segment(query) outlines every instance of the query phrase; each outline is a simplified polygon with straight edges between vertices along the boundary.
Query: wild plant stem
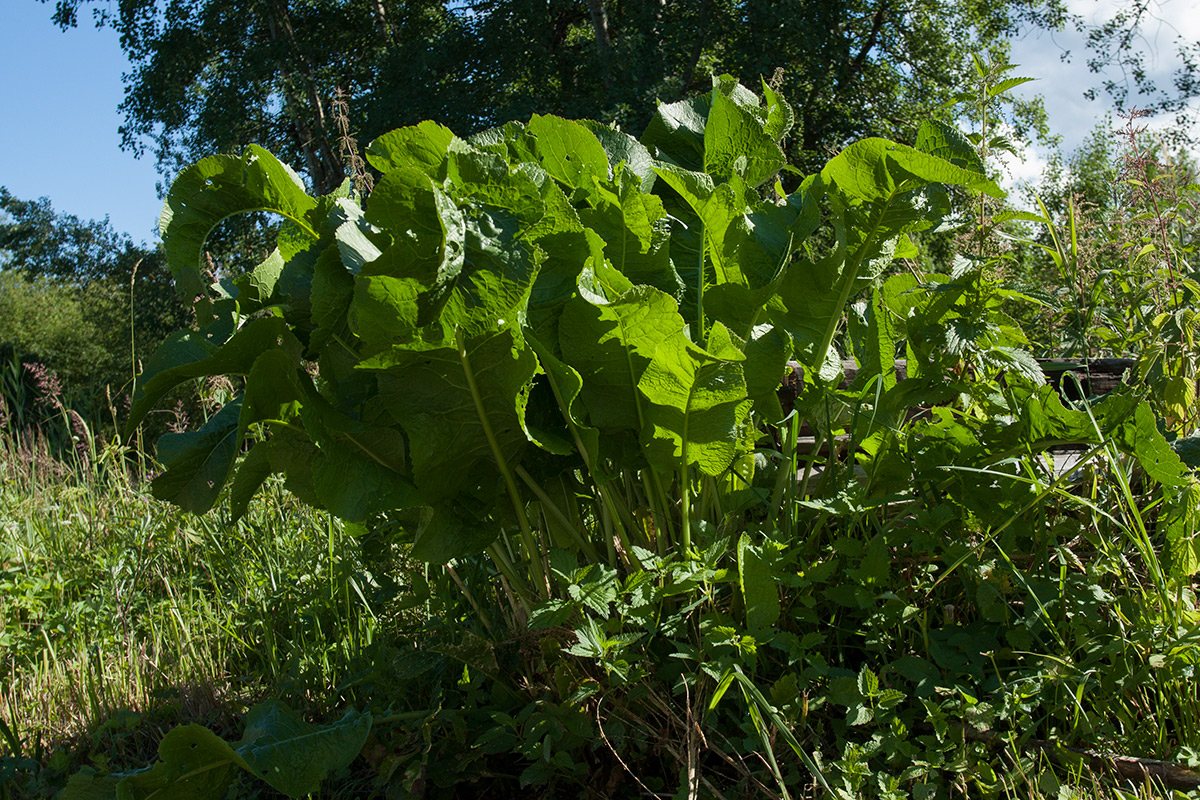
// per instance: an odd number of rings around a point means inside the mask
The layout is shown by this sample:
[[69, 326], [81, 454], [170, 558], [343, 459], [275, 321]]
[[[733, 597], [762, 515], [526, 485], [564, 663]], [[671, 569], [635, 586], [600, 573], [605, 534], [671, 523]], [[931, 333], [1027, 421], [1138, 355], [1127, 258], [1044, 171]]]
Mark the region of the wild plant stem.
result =
[[[824, 444], [825, 438], [823, 434], [819, 432], [814, 437], [813, 451], [807, 460], [802, 478], [796, 491], [798, 497], [803, 498], [806, 496], [808, 484], [810, 479], [814, 460], [821, 446]], [[826, 464], [826, 469], [831, 469], [830, 465], [834, 456], [832, 445], [831, 446], [829, 463]]]
[[533, 478], [521, 465], [517, 465], [514, 471], [537, 497], [545, 509], [561, 523], [575, 542], [591, 561], [599, 561], [598, 554], [593, 545], [583, 537], [573, 524]]
[[478, 603], [469, 589], [459, 576], [453, 567], [448, 564], [444, 567], [447, 573], [459, 588], [463, 595], [467, 600], [490, 636], [495, 637], [495, 633], [491, 625], [489, 617], [485, 611]]
[[455, 338], [461, 364], [476, 411], [496, 464], [502, 476], [521, 530], [526, 562], [529, 567], [536, 591], [544, 597], [549, 597], [549, 589], [540, 551], [537, 547], [531, 526], [527, 517], [518, 487], [493, 431], [491, 422], [475, 379], [474, 371], [460, 331]]
[[[608, 509], [610, 516], [610, 524], [614, 526], [617, 534], [631, 555], [627, 531], [634, 530], [632, 517], [624, 506], [617, 507], [617, 500], [608, 489], [605, 483], [596, 477], [593, 462], [593, 456], [584, 445], [576, 424], [564, 399], [558, 380], [551, 370], [547, 370], [546, 374], [557, 403], [579, 453], [604, 506]], [[611, 556], [615, 556], [611, 543], [611, 530], [606, 535], [610, 555], [610, 564], [616, 564]]]
[[698, 344], [702, 344], [705, 339], [704, 293], [705, 283], [705, 258], [707, 246], [707, 240], [706, 227], [702, 219], [700, 225], [700, 243], [697, 270], [697, 328], [694, 341]]
[[679, 475], [680, 484], [682, 527], [681, 547], [685, 558], [690, 558], [691, 550], [691, 492], [689, 470], [685, 460]]
[[668, 543], [673, 546], [676, 540], [675, 528], [669, 510], [670, 504], [662, 485], [660, 476], [652, 469], [648, 468], [642, 471], [642, 477], [647, 495], [647, 500], [652, 514], [657, 520], [656, 528], [664, 533]]
[[[835, 306], [836, 312], [831, 317], [820, 343], [813, 353], [813, 361], [810, 366], [818, 375], [826, 359], [844, 315], [844, 310], [853, 291], [865, 255], [874, 244], [879, 232], [879, 224], [870, 225], [870, 231], [859, 248], [853, 261], [846, 263], [839, 287], [839, 296]], [[890, 199], [879, 213], [877, 218], [882, 218], [889, 210], [891, 203]]]
[[784, 439], [782, 444], [781, 461], [772, 494], [768, 522], [769, 529], [775, 530], [778, 523], [780, 510], [783, 506], [789, 483], [794, 485], [796, 478], [795, 462], [800, 419], [799, 415], [793, 413], [786, 422], [783, 433]]
[[504, 548], [499, 543], [494, 543], [487, 548], [487, 552], [502, 575], [506, 577], [523, 604], [527, 605], [525, 611], [529, 610], [527, 604], [532, 595], [531, 591], [519, 577], [508, 555], [504, 552]]

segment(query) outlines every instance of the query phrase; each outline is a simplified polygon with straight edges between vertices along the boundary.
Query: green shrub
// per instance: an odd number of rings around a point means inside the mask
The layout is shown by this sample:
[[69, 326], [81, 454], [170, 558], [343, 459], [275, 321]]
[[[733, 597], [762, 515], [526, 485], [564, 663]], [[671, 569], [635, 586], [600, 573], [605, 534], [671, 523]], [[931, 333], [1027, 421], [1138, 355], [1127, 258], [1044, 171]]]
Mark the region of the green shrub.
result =
[[[386, 606], [417, 612], [423, 630], [401, 635], [338, 693], [371, 709], [376, 790], [453, 797], [476, 780], [509, 795], [535, 786], [545, 797], [674, 792], [683, 797], [824, 792], [837, 797], [1023, 796], [1079, 781], [1078, 755], [1111, 740], [1160, 754], [1196, 745], [1200, 706], [1176, 700], [1200, 655], [1194, 632], [1200, 483], [1159, 431], [1160, 419], [1134, 390], [1068, 405], [1047, 384], [1003, 304], [992, 243], [998, 191], [969, 140], [947, 125], [924, 123], [912, 147], [872, 138], [851, 145], [788, 194], [776, 180], [792, 110], [767, 86], [761, 98], [725, 77], [704, 97], [661, 107], [641, 140], [602, 126], [539, 116], [464, 140], [433, 122], [391, 132], [369, 146], [366, 157], [383, 176], [365, 202], [343, 189], [314, 198], [290, 169], [261, 148], [206, 159], [179, 173], [163, 217], [167, 263], [202, 327], [170, 335], [139, 380], [131, 427], [176, 386], [214, 375], [228, 378], [226, 403], [196, 430], [162, 437], [153, 493], [197, 514], [225, 507], [236, 520], [278, 475], [298, 498], [341, 519], [367, 552], [399, 546], [427, 563]], [[205, 237], [229, 215], [266, 209], [284, 217], [276, 250], [249, 274], [214, 283], [206, 273]], [[946, 269], [887, 274], [889, 264], [916, 253], [910, 234], [954, 221], [951, 184], [969, 197], [963, 252]], [[220, 798], [241, 762], [219, 741], [198, 762], [180, 758], [175, 733], [146, 777], [157, 791], [195, 786], [192, 769], [221, 772], [204, 790]], [[134, 774], [79, 773], [67, 797], [110, 797], [142, 785]], [[1059, 475], [1048, 452], [1066, 442], [1084, 448], [1076, 470]], [[842, 356], [853, 354], [859, 375], [843, 388]], [[1170, 732], [1140, 715], [1152, 698]], [[794, 381], [785, 416], [778, 388], [785, 375]], [[815, 433], [811, 450], [798, 446], [802, 421]], [[908, 378], [896, 380], [897, 356], [907, 356]]]

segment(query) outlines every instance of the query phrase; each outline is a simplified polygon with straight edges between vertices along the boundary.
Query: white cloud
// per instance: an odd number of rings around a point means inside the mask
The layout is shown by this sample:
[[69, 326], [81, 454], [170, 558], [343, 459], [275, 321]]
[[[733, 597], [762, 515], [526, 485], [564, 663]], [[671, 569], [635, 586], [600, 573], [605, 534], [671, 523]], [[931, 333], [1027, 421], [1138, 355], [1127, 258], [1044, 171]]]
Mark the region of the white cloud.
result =
[[[1172, 48], [1177, 37], [1187, 40], [1200, 39], [1200, 16], [1191, 0], [1151, 0], [1143, 14], [1140, 28], [1141, 38], [1149, 49]], [[1068, 11], [1081, 17], [1090, 25], [1100, 25], [1113, 19], [1123, 10], [1129, 8], [1131, 4], [1126, 0], [1067, 0]]]
[[[1062, 150], [1069, 154], [1082, 145], [1084, 141], [1115, 110], [1112, 101], [1101, 89], [1105, 80], [1126, 82], [1127, 78], [1115, 67], [1102, 74], [1093, 74], [1086, 65], [1090, 55], [1085, 34], [1071, 28], [1063, 31], [1028, 30], [1013, 39], [1011, 59], [1018, 67], [1016, 73], [1038, 79], [1014, 90], [1014, 94], [1025, 97], [1043, 96], [1051, 132], [1060, 136]], [[1196, 10], [1194, 0], [1152, 0], [1139, 26], [1137, 44], [1145, 54], [1145, 63], [1151, 78], [1163, 89], [1170, 90], [1172, 75], [1179, 66], [1178, 48], [1180, 43], [1200, 41], [1200, 14]], [[1113, 19], [1121, 10], [1129, 7], [1128, 0], [1067, 0], [1068, 11], [1082, 17], [1086, 25], [1097, 26]], [[1027, 149], [1025, 162], [1010, 158], [1008, 165], [1011, 177], [1005, 184], [1012, 189], [1024, 180], [1035, 180], [1047, 163], [1045, 147], [1035, 145]], [[1175, 115], [1167, 114], [1141, 121], [1151, 133], [1167, 130], [1175, 125]], [[1193, 101], [1186, 113], [1200, 123], [1200, 101]], [[1096, 88], [1096, 98], [1090, 101], [1084, 94]], [[1113, 126], [1122, 127], [1121, 121], [1116, 119]], [[1132, 78], [1127, 79], [1132, 90]]]
[[1049, 164], [1048, 160], [1040, 149], [1028, 145], [1017, 154], [1005, 153], [1001, 154], [1000, 161], [1003, 177], [1001, 181], [1002, 188], [1011, 193], [1018, 190], [1022, 185], [1035, 183], [1041, 178]]

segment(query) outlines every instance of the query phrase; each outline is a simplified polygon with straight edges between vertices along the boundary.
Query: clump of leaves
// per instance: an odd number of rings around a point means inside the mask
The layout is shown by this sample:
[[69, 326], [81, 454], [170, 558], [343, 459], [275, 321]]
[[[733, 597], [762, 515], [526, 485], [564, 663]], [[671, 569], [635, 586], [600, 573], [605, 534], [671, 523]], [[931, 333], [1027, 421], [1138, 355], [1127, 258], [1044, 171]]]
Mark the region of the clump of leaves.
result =
[[[1045, 382], [981, 263], [965, 260], [947, 272], [884, 277], [892, 260], [916, 253], [910, 235], [943, 223], [954, 208], [948, 185], [976, 196], [1000, 194], [965, 136], [927, 121], [911, 147], [873, 138], [853, 144], [788, 194], [777, 179], [793, 112], [768, 85], [761, 97], [722, 77], [707, 96], [661, 107], [640, 141], [606, 126], [538, 116], [463, 140], [433, 122], [387, 133], [365, 150], [380, 179], [365, 205], [346, 186], [312, 198], [297, 175], [261, 148], [206, 159], [179, 174], [162, 217], [168, 264], [204, 327], [174, 334], [147, 365], [129, 424], [134, 425], [177, 383], [226, 374], [234, 396], [198, 430], [163, 437], [154, 493], [199, 514], [227, 490], [236, 517], [270, 474], [281, 474], [295, 495], [358, 526], [401, 530], [416, 556], [442, 569], [408, 602], [428, 605], [442, 672], [431, 708], [417, 712], [425, 740], [387, 768], [407, 788], [436, 773], [448, 788], [485, 754], [456, 762], [431, 743], [434, 728], [463, 746], [466, 728], [483, 731], [487, 750], [521, 755], [521, 785], [580, 784], [585, 760], [607, 750], [642, 787], [658, 792], [673, 779], [688, 797], [701, 794], [709, 772], [753, 792], [772, 784], [783, 796], [802, 781], [848, 796], [938, 796], [943, 778], [990, 793], [1023, 774], [991, 749], [992, 736], [1021, 751], [1016, 731], [1059, 725], [1050, 696], [1067, 683], [1023, 655], [1040, 651], [1069, 665], [1089, 663], [1069, 645], [1083, 605], [1080, 585], [1037, 568], [1051, 552], [1063, 560], [1062, 525], [1099, 506], [1074, 496], [1045, 460], [1050, 448], [1070, 442], [1131, 471], [1121, 484], [1132, 546], [1151, 598], [1163, 608], [1200, 562], [1159, 560], [1163, 541], [1144, 523], [1136, 497], [1193, 496], [1197, 482], [1160, 435], [1153, 412], [1132, 392], [1069, 408]], [[204, 240], [227, 216], [266, 209], [285, 217], [276, 250], [252, 273], [208, 285], [204, 279]], [[1164, 528], [1178, 553], [1188, 553], [1197, 505], [1162, 503]], [[786, 420], [775, 390], [792, 361], [803, 376]], [[842, 349], [856, 356], [857, 378], [842, 387]], [[802, 421], [816, 434], [812, 453], [797, 447]], [[898, 354], [907, 355], [907, 380], [896, 378]], [[659, 765], [643, 779], [627, 763]]]

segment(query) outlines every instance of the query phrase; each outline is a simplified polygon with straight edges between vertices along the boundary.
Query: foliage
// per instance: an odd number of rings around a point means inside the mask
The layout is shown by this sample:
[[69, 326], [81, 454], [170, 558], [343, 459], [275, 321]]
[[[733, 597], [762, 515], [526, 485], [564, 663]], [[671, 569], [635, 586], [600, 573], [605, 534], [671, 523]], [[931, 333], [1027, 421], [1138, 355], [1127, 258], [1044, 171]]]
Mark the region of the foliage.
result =
[[1195, 412], [1196, 358], [1194, 300], [1200, 293], [1194, 265], [1197, 216], [1195, 165], [1183, 154], [1172, 153], [1162, 142], [1150, 139], [1131, 116], [1119, 141], [1096, 134], [1088, 147], [1078, 154], [1069, 173], [1047, 186], [1046, 199], [1036, 198], [1041, 213], [1028, 218], [1042, 227], [1037, 239], [1014, 237], [1035, 248], [1034, 264], [1040, 263], [1042, 274], [1030, 280], [1050, 289], [1037, 292], [1045, 303], [1038, 347], [1065, 357], [1121, 356], [1136, 359], [1132, 380], [1149, 385], [1155, 409], [1173, 435], [1190, 436], [1200, 424]]
[[56, 213], [48, 200], [23, 201], [0, 188], [0, 344], [12, 349], [18, 358], [43, 364], [57, 373], [71, 398], [69, 404], [93, 421], [102, 419], [112, 396], [119, 396], [135, 372], [134, 359], [150, 354], [168, 333], [187, 323], [187, 308], [177, 301], [158, 252], [134, 245], [128, 236], [116, 233], [106, 221], [81, 221], [75, 216]]
[[[264, 730], [255, 733], [247, 711], [265, 697], [281, 699], [305, 718], [334, 724], [342, 715], [334, 688], [355, 686], [368, 696], [378, 685], [371, 671], [372, 659], [386, 660], [371, 640], [404, 624], [382, 604], [397, 588], [385, 577], [370, 571], [393, 568], [377, 554], [368, 569], [359, 537], [275, 489], [256, 499], [239, 525], [228, 526], [215, 519], [190, 517], [150, 497], [134, 474], [137, 454], [99, 443], [90, 448], [99, 455], [82, 469], [60, 464], [42, 446], [25, 447], [6, 436], [0, 439], [0, 565], [0, 726], [7, 732], [0, 742], [0, 797], [46, 797], [65, 787], [70, 772], [130, 773], [153, 763], [163, 732], [177, 725], [193, 726], [173, 741], [213, 738], [194, 730], [200, 725], [227, 740], [266, 743]], [[267, 729], [303, 725], [279, 707], [264, 720]], [[233, 781], [245, 793], [266, 785], [247, 772]], [[359, 715], [346, 720], [360, 736], [368, 722]], [[360, 742], [341, 763], [357, 754]]]
[[[78, 285], [109, 279], [128, 282], [138, 262], [155, 257], [152, 252], [134, 244], [130, 237], [114, 231], [108, 221], [83, 221], [73, 215], [56, 213], [47, 197], [33, 202], [17, 198], [0, 186], [0, 210], [4, 211], [0, 224], [0, 249], [4, 254], [5, 268], [19, 270], [31, 277], [44, 277]], [[144, 272], [144, 279], [154, 279], [153, 268]]]
[[[1170, 80], [1171, 89], [1163, 89], [1156, 80], [1155, 73], [1159, 71], [1153, 61], [1159, 59], [1166, 60], [1157, 46], [1148, 52], [1141, 44], [1147, 33], [1144, 29], [1157, 21], [1157, 2], [1139, 2], [1113, 8], [1104, 21], [1097, 25], [1086, 27], [1077, 19], [1076, 27], [1086, 31], [1090, 53], [1087, 64], [1093, 73], [1108, 71], [1116, 64], [1123, 80], [1110, 78], [1104, 81], [1103, 89], [1111, 97], [1120, 113], [1133, 114], [1140, 108], [1157, 113], [1174, 114], [1174, 125], [1166, 132], [1178, 143], [1194, 141], [1195, 115], [1189, 112], [1190, 105], [1200, 93], [1197, 75], [1200, 68], [1200, 46], [1176, 30], [1172, 43], [1176, 64]], [[1097, 92], [1093, 89], [1086, 94], [1092, 99]], [[1157, 40], [1162, 34], [1160, 28], [1153, 36]], [[1146, 64], [1148, 53], [1152, 63]]]
[[344, 768], [360, 751], [369, 733], [371, 718], [352, 711], [337, 722], [324, 726], [313, 726], [276, 701], [253, 707], [246, 716], [246, 732], [235, 748], [202, 725], [179, 726], [166, 734], [157, 748], [160, 760], [149, 768], [126, 774], [111, 773], [101, 776], [88, 767], [73, 776], [60, 796], [64, 800], [86, 800], [157, 795], [221, 800], [232, 784], [236, 767], [251, 773], [289, 797], [300, 798], [315, 792], [329, 771]]
[[[384, 671], [398, 686], [373, 696], [376, 788], [448, 796], [470, 781], [501, 779], [551, 795], [614, 792], [625, 782], [682, 795], [821, 790], [840, 797], [1015, 795], [1073, 780], [1069, 754], [1112, 743], [1166, 756], [1195, 746], [1200, 714], [1184, 697], [1194, 666], [1197, 479], [1159, 432], [1160, 421], [1132, 388], [1098, 401], [1066, 405], [1044, 381], [1005, 305], [979, 234], [948, 272], [885, 272], [894, 259], [916, 255], [909, 235], [951, 220], [951, 185], [968, 194], [989, 234], [984, 194], [999, 194], [966, 136], [930, 121], [909, 147], [871, 138], [852, 145], [789, 193], [777, 180], [790, 109], [768, 85], [760, 98], [726, 78], [706, 96], [660, 107], [641, 142], [604, 126], [539, 116], [464, 140], [434, 122], [396, 130], [366, 149], [382, 178], [364, 208], [348, 189], [310, 197], [298, 176], [262, 148], [206, 159], [180, 173], [163, 216], [167, 263], [204, 327], [170, 336], [140, 379], [131, 425], [174, 385], [208, 375], [232, 375], [237, 395], [198, 430], [163, 438], [153, 493], [198, 513], [226, 500], [234, 518], [280, 473], [291, 491], [377, 539], [405, 541], [429, 566], [411, 581], [401, 607], [422, 610], [423, 630], [406, 640]], [[250, 274], [206, 283], [204, 240], [228, 215], [267, 208], [284, 217], [277, 249]], [[804, 374], [786, 418], [776, 389], [792, 358]], [[1065, 443], [1086, 448], [1072, 472], [1056, 471], [1049, 450]], [[858, 377], [840, 386], [842, 353], [855, 356]], [[816, 435], [810, 452], [797, 446], [802, 419]], [[895, 359], [906, 355], [908, 378], [896, 381]]]
[[[167, 256], [182, 294], [203, 292], [199, 262], [206, 233], [231, 212], [269, 207], [290, 221], [278, 249], [260, 268], [199, 303], [208, 330], [176, 334], [152, 359], [135, 401], [131, 426], [175, 383], [204, 375], [233, 373], [246, 378], [246, 391], [198, 432], [165, 439], [155, 492], [198, 512], [211, 506], [230, 474], [242, 440], [264, 421], [273, 434], [255, 445], [233, 484], [243, 498], [270, 472], [284, 472], [298, 493], [352, 521], [399, 509], [422, 509], [415, 551], [438, 562], [477, 552], [494, 543], [497, 524], [518, 526], [530, 573], [520, 577], [498, 562], [522, 598], [545, 597], [546, 581], [518, 478], [547, 506], [550, 495], [532, 476], [582, 469], [622, 543], [689, 549], [698, 480], [721, 478], [753, 449], [752, 404], [771, 415], [783, 363], [795, 353], [824, 382], [845, 304], [887, 264], [905, 232], [927, 227], [949, 207], [932, 178], [998, 192], [981, 174], [928, 153], [970, 149], [941, 126], [927, 126], [916, 150], [877, 139], [858, 142], [787, 198], [761, 200], [757, 192], [785, 163], [776, 139], [792, 119], [787, 107], [768, 87], [766, 105], [732, 81], [720, 81], [708, 97], [663, 107], [645, 137], [661, 161], [628, 136], [544, 116], [463, 142], [435, 124], [403, 129], [374, 142], [367, 155], [384, 175], [365, 214], [346, 196], [307, 197], [294, 175], [262, 149], [207, 159], [179, 176], [163, 214]], [[609, 549], [570, 508], [546, 512], [571, 526], [581, 552]], [[651, 494], [619, 496], [603, 475], [614, 471], [646, 475]], [[804, 244], [825, 213], [837, 239], [829, 253]], [[646, 502], [661, 540], [646, 541], [632, 514]], [[311, 380], [304, 362], [318, 364], [318, 379]], [[717, 497], [729, 503], [736, 480]], [[669, 491], [683, 504], [675, 517]], [[663, 194], [645, 193], [657, 181]]]
[[82, 289], [43, 278], [28, 278], [18, 272], [0, 271], [0, 339], [17, 353], [49, 364], [72, 386], [90, 390], [93, 380], [108, 377], [113, 380], [130, 370], [127, 329], [122, 333], [122, 316], [127, 312], [119, 295], [115, 296], [99, 283]]
[[[1150, 385], [1071, 403], [1046, 386], [1009, 309], [994, 232], [1007, 229], [979, 152], [999, 143], [928, 121], [909, 147], [867, 138], [788, 187], [776, 182], [793, 113], [768, 84], [759, 98], [727, 78], [705, 96], [660, 107], [640, 142], [603, 125], [538, 116], [464, 140], [432, 122], [380, 136], [366, 152], [382, 180], [366, 202], [346, 186], [314, 198], [294, 172], [261, 148], [207, 159], [180, 172], [164, 215], [167, 260], [202, 329], [172, 334], [139, 378], [132, 425], [177, 385], [228, 375], [213, 415], [162, 441], [154, 493], [203, 516], [188, 516], [144, 495], [128, 454], [83, 430], [88, 462], [68, 471], [35, 445], [4, 439], [0, 459], [1, 792], [22, 796], [67, 787], [67, 796], [267, 791], [246, 775], [293, 796], [311, 791], [329, 766], [343, 778], [334, 796], [626, 795], [903, 797], [1127, 795], [1088, 772], [1111, 751], [1197, 762], [1195, 574], [1200, 573], [1196, 440], [1187, 438], [1186, 407], [1154, 373], [1192, 367], [1190, 190], [1141, 155], [1125, 171], [1141, 193], [1109, 235], [1118, 290], [1140, 298], [1123, 318]], [[276, 248], [249, 272], [211, 271], [206, 249], [229, 216], [268, 208], [285, 217]], [[953, 226], [963, 205], [974, 214], [955, 257], [918, 260], [919, 234]], [[312, 735], [337, 739], [339, 753], [310, 772], [268, 769], [274, 755], [305, 762]], [[1043, 251], [1081, 288], [1078, 239], [1055, 228]], [[1007, 76], [981, 59], [973, 99], [984, 121]], [[64, 292], [89, 290], [56, 275], [12, 284]], [[803, 373], [793, 397], [776, 391], [792, 359]], [[1087, 295], [1065, 294], [1060, 310], [1080, 315]], [[1065, 470], [1051, 448], [1083, 447]], [[396, 567], [396, 548], [430, 562]], [[841, 382], [842, 357], [854, 357], [857, 377]], [[25, 391], [2, 372], [6, 396]]]
[[[815, 171], [832, 152], [859, 138], [876, 134], [910, 142], [921, 120], [935, 113], [969, 72], [972, 53], [1004, 51], [1004, 37], [1029, 23], [1054, 28], [1066, 21], [1065, 7], [1059, 2], [948, 3], [925, 0], [899, 8], [884, 0], [835, 3], [668, 0], [654, 4], [608, 0], [503, 0], [402, 3], [385, 0], [284, 0], [243, 4], [188, 0], [164, 5], [146, 0], [111, 5], [87, 0], [57, 0], [53, 19], [63, 28], [74, 26], [89, 7], [97, 24], [115, 27], [133, 67], [126, 82], [124, 146], [138, 151], [149, 136], [163, 173], [172, 177], [190, 162], [255, 141], [303, 171], [316, 193], [332, 192], [345, 174], [344, 152], [332, 107], [338, 88], [346, 93], [353, 132], [368, 141], [394, 128], [431, 118], [464, 135], [537, 113], [599, 119], [633, 132], [645, 129], [656, 100], [675, 101], [706, 90], [711, 73], [731, 72], [748, 80], [767, 79], [796, 104], [798, 131], [789, 144], [789, 157]], [[1031, 125], [1040, 112], [1030, 105], [1022, 119]]]

